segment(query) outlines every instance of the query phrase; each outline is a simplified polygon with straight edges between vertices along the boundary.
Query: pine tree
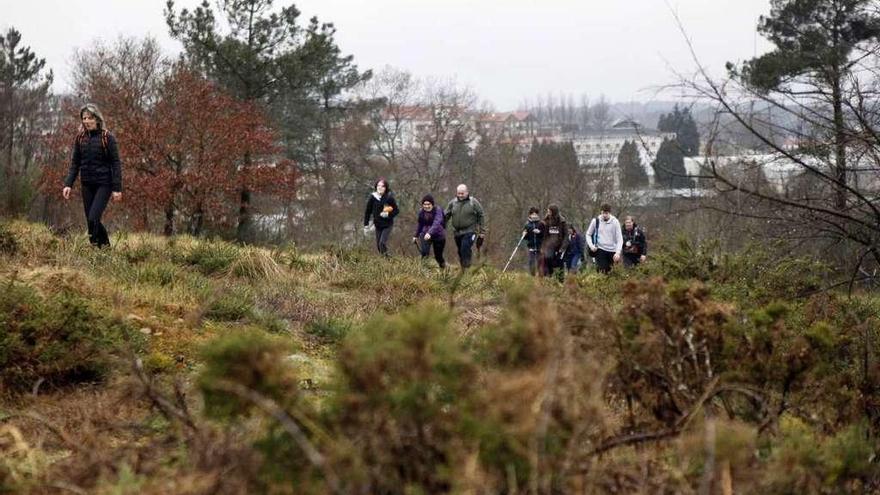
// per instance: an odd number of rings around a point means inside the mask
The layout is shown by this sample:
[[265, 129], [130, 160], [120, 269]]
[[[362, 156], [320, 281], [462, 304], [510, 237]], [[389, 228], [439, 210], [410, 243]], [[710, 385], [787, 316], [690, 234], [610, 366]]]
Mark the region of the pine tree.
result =
[[35, 190], [30, 180], [33, 162], [40, 142], [40, 120], [46, 113], [50, 86], [53, 78], [51, 71], [44, 72], [46, 61], [36, 56], [29, 47], [20, 45], [22, 37], [17, 29], [11, 28], [4, 35], [0, 35], [0, 161], [3, 179], [0, 183], [0, 192], [4, 201], [3, 209], [11, 213], [21, 212], [29, 207], [32, 194]]
[[620, 187], [623, 189], [634, 189], [648, 185], [649, 180], [648, 176], [642, 165], [640, 155], [636, 143], [631, 141], [626, 141], [621, 148], [618, 157], [618, 166]]
[[655, 186], [659, 188], [690, 188], [694, 187], [693, 180], [687, 176], [686, 170], [684, 166], [684, 156], [679, 145], [673, 140], [668, 139], [663, 141], [657, 153], [655, 161], [651, 164], [655, 172]]
[[676, 104], [672, 112], [668, 114], [661, 115], [658, 122], [658, 130], [665, 132], [673, 132], [677, 135], [675, 140], [684, 156], [695, 156], [699, 153], [700, 139], [700, 135], [695, 121], [690, 113], [688, 108], [681, 108]]
[[808, 95], [803, 107], [814, 115], [813, 120], [822, 121], [834, 150], [832, 169], [835, 191], [834, 206], [839, 209], [847, 209], [847, 187], [848, 176], [846, 143], [850, 136], [846, 121], [849, 110], [848, 92], [859, 89], [863, 82], [856, 82], [854, 87], [846, 88], [850, 81], [858, 81], [860, 76], [854, 73], [854, 61], [862, 58], [876, 48], [876, 43], [880, 37], [880, 18], [877, 14], [876, 2], [869, 0], [841, 0], [829, 1], [807, 0], [772, 0], [770, 16], [760, 18], [758, 32], [775, 45], [774, 50], [745, 62], [740, 68], [731, 63], [726, 64], [732, 76], [745, 82], [747, 86], [763, 94], [774, 92], [791, 101], [801, 101]]

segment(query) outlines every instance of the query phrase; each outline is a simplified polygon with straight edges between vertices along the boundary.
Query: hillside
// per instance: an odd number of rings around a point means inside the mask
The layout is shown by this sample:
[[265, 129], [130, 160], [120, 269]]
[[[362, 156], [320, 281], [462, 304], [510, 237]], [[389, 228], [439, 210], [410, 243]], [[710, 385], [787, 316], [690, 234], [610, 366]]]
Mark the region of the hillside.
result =
[[766, 252], [720, 253], [714, 245], [668, 245], [639, 272], [602, 277], [588, 272], [559, 284], [483, 267], [461, 277], [410, 258], [383, 260], [370, 253], [333, 249], [304, 253], [291, 246], [269, 249], [187, 237], [164, 238], [145, 234], [121, 235], [110, 250], [95, 251], [82, 235], [58, 236], [36, 223], [0, 223], [0, 493], [402, 493], [741, 493], [866, 493], [880, 490], [876, 435], [880, 428], [878, 299], [870, 294], [848, 295], [822, 289], [826, 274], [820, 265], [803, 260], [781, 260]]

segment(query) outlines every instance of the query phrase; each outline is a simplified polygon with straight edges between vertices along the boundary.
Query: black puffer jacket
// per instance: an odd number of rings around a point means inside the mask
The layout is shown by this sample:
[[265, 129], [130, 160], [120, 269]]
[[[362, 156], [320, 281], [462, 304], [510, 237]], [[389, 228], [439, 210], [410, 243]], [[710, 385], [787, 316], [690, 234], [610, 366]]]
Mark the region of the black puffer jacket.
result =
[[68, 173], [63, 185], [71, 187], [79, 174], [82, 183], [111, 185], [114, 192], [122, 192], [122, 181], [121, 162], [119, 156], [117, 144], [114, 136], [105, 130], [93, 130], [84, 135], [78, 135], [73, 147], [72, 157]]

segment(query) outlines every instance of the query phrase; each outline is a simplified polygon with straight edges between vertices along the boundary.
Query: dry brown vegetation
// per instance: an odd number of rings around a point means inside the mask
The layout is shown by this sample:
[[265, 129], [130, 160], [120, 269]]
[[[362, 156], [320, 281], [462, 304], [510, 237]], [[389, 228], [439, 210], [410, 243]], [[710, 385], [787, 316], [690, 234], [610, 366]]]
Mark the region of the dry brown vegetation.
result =
[[58, 236], [39, 225], [15, 222], [0, 225], [0, 325], [0, 493], [383, 493], [387, 494], [718, 493], [867, 493], [880, 489], [876, 441], [880, 425], [877, 300], [872, 294], [851, 295], [822, 290], [824, 268], [803, 260], [776, 261], [758, 251], [721, 254], [711, 244], [670, 246], [639, 272], [602, 277], [588, 272], [559, 284], [483, 267], [462, 277], [401, 258], [387, 261], [358, 250], [329, 249], [305, 254], [291, 247], [263, 249], [187, 237], [119, 236], [111, 250], [93, 251], [81, 236]]

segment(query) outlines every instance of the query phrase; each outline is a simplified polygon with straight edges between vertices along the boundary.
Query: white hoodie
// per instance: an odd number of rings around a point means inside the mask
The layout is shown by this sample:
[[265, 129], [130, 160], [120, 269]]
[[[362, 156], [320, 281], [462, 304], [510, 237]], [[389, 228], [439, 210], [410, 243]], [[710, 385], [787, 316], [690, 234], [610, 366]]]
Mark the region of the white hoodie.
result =
[[591, 221], [586, 233], [586, 242], [591, 250], [597, 247], [604, 251], [619, 254], [622, 252], [623, 244], [622, 232], [620, 224], [617, 218], [610, 214], [608, 221], [603, 220], [601, 214], [598, 218], [599, 222], [597, 243], [593, 244], [593, 233], [596, 228], [596, 217]]

